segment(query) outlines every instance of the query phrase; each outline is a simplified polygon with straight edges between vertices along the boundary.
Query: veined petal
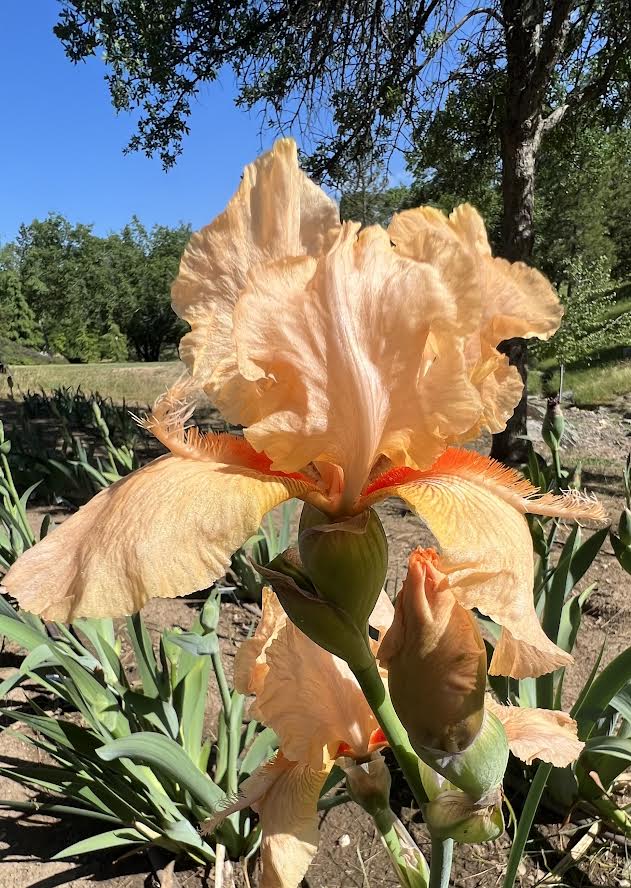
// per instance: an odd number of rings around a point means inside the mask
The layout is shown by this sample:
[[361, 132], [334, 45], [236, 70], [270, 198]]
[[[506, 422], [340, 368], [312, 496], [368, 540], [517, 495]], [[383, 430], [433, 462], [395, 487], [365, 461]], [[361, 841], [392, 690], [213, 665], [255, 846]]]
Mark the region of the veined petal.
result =
[[224, 211], [209, 225], [193, 235], [183, 255], [178, 276], [172, 288], [173, 307], [177, 314], [189, 323], [192, 329], [182, 340], [180, 350], [181, 357], [214, 403], [221, 408], [230, 406], [236, 422], [247, 424], [247, 418], [240, 418], [236, 405], [247, 407], [247, 396], [253, 387], [240, 376], [237, 368], [233, 334], [232, 313], [250, 270], [260, 263], [288, 256], [318, 255], [331, 244], [340, 226], [336, 204], [299, 169], [295, 141], [282, 138], [266, 153], [245, 168], [240, 186]]
[[248, 441], [273, 458], [272, 467], [291, 473], [312, 462], [340, 465], [344, 474], [344, 506], [349, 510], [381, 453], [399, 464], [426, 467], [443, 451], [447, 439], [469, 428], [481, 413], [479, 396], [466, 375], [462, 336], [467, 322], [459, 308], [458, 293], [472, 286], [473, 264], [465, 262], [449, 271], [403, 258], [393, 251], [385, 231], [373, 227], [357, 234], [357, 226], [345, 224], [333, 248], [318, 262], [308, 258], [289, 260], [254, 270], [235, 310], [234, 327], [239, 365], [242, 375], [257, 385], [258, 417], [245, 432]]
[[479, 322], [479, 336], [494, 347], [504, 340], [515, 337], [548, 339], [558, 328], [563, 311], [556, 293], [544, 275], [521, 262], [511, 263], [492, 254], [484, 223], [479, 213], [469, 204], [461, 204], [448, 217], [438, 210], [428, 207], [408, 210], [394, 216], [388, 231], [397, 251], [412, 258], [426, 260], [427, 244], [431, 241], [434, 254], [458, 246], [467, 252], [476, 263], [481, 291]]
[[288, 760], [280, 751], [273, 760], [259, 767], [255, 773], [241, 784], [238, 799], [221, 810], [202, 827], [203, 832], [212, 832], [219, 822], [230, 814], [249, 806], [259, 814], [262, 831], [261, 854], [262, 872], [259, 888], [298, 888], [317, 849], [318, 841], [318, 821], [317, 802], [329, 769], [316, 772], [305, 765]]
[[[25, 610], [35, 612], [50, 620], [71, 621], [80, 617], [102, 617], [129, 614], [139, 610], [149, 598], [182, 596], [204, 588], [223, 575], [233, 552], [258, 530], [262, 517], [276, 505], [309, 489], [307, 482], [271, 475], [217, 461], [170, 455], [160, 458], [101, 492], [38, 544], [23, 554], [8, 572], [2, 583]], [[216, 444], [216, 452], [229, 451], [233, 445], [228, 441]]]
[[486, 707], [492, 711], [503, 724], [510, 748], [514, 755], [530, 765], [534, 759], [540, 759], [559, 767], [564, 767], [575, 761], [579, 756], [584, 746], [578, 739], [576, 722], [567, 713], [555, 710], [535, 709], [500, 705], [487, 694]]
[[314, 643], [281, 613], [276, 596], [270, 590], [264, 597], [262, 617], [254, 636], [240, 646], [235, 659], [235, 686], [243, 693], [254, 693], [256, 697], [250, 709], [251, 715], [276, 730], [284, 753], [291, 760], [305, 763], [318, 772], [336, 757], [341, 746], [351, 755], [364, 755], [368, 753], [378, 724], [347, 664]]
[[467, 253], [475, 263], [479, 287], [477, 321], [476, 328], [467, 337], [465, 353], [471, 380], [479, 390], [484, 407], [484, 414], [464, 435], [452, 437], [453, 442], [471, 440], [484, 428], [494, 433], [502, 430], [520, 399], [523, 386], [518, 374], [496, 350], [500, 342], [514, 337], [547, 339], [558, 329], [563, 309], [552, 286], [542, 274], [520, 262], [512, 263], [492, 255], [483, 220], [470, 204], [462, 204], [448, 217], [434, 208], [424, 207], [406, 211], [395, 216], [388, 231], [399, 253], [424, 262], [429, 251], [439, 255], [447, 251], [459, 249]]
[[537, 496], [538, 491], [520, 474], [474, 452], [451, 448], [426, 472], [398, 469], [387, 472], [367, 487], [361, 503], [365, 507], [386, 496], [397, 495], [406, 500], [428, 525], [440, 544], [453, 593], [464, 607], [478, 609], [504, 627], [489, 670], [493, 674], [504, 674], [519, 678], [539, 675], [572, 662], [571, 657], [555, 645], [545, 634], [535, 612], [533, 600], [533, 545], [523, 513], [554, 515], [575, 520], [603, 521], [604, 512], [600, 503], [574, 492], [559, 496], [548, 494]]

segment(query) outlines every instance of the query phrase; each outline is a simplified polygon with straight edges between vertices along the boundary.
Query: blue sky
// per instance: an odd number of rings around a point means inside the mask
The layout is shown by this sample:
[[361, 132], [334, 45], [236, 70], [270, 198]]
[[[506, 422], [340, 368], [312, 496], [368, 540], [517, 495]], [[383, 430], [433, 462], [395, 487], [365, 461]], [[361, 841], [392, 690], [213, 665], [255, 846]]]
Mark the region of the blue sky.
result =
[[[115, 115], [103, 77], [105, 68], [98, 58], [75, 67], [68, 59], [51, 30], [57, 19], [58, 0], [0, 0], [0, 107], [3, 113], [0, 134], [0, 243], [13, 239], [21, 222], [43, 217], [50, 211], [60, 212], [74, 222], [93, 223], [97, 234], [119, 229], [136, 213], [146, 225], [191, 222], [196, 229], [208, 222], [219, 212], [238, 185], [242, 167], [259, 153], [261, 146], [258, 117], [233, 108], [234, 86], [229, 78], [208, 87], [195, 106], [183, 152], [174, 169], [165, 174], [159, 161], [137, 153], [124, 156], [122, 150], [135, 127], [130, 115]], [[266, 134], [265, 148], [273, 139]]]

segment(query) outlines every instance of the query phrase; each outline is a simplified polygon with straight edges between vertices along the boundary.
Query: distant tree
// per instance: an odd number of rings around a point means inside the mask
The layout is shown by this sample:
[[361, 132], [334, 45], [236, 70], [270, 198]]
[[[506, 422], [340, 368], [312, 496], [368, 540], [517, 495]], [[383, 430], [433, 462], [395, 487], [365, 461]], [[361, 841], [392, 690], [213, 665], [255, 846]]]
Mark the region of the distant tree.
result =
[[89, 225], [73, 225], [60, 214], [51, 214], [45, 219], [21, 226], [14, 250], [15, 260], [12, 274], [17, 276], [22, 297], [39, 324], [47, 348], [76, 361], [126, 360], [131, 346], [140, 360], [159, 360], [163, 347], [175, 347], [185, 327], [170, 309], [170, 287], [191, 230], [185, 225], [172, 228], [157, 226], [148, 232], [136, 218], [118, 234], [111, 234], [104, 238], [96, 236]]
[[345, 180], [339, 184], [340, 195], [340, 215], [343, 221], [349, 220], [359, 222], [364, 226], [375, 225], [387, 226], [395, 213], [410, 206], [410, 189], [405, 185], [392, 186], [387, 171], [379, 161], [371, 161], [367, 156], [353, 164], [346, 174]]
[[127, 269], [130, 297], [126, 300], [125, 313], [121, 312], [120, 323], [134, 349], [139, 360], [158, 361], [165, 345], [174, 349], [187, 327], [173, 312], [170, 305], [170, 286], [177, 273], [180, 258], [191, 233], [190, 227], [186, 225], [170, 228], [163, 226], [156, 226], [148, 232], [138, 219], [134, 218], [130, 224], [123, 229], [121, 240], [129, 260]]
[[631, 252], [627, 236], [631, 234], [631, 223], [628, 218], [631, 210], [631, 134], [627, 128], [608, 128], [587, 124], [578, 128], [563, 125], [551, 135], [542, 154], [538, 169], [536, 214], [537, 232], [534, 251], [537, 263], [557, 285], [568, 280], [569, 261], [579, 257], [584, 266], [594, 267], [605, 259], [613, 278], [624, 276]]
[[[310, 169], [318, 177], [342, 182], [350, 165], [367, 156], [384, 156], [414, 128], [429, 124], [450, 91], [466, 81], [489, 101], [492, 112], [483, 122], [499, 143], [501, 160], [501, 251], [509, 260], [531, 260], [535, 235], [534, 201], [537, 158], [543, 139], [564, 120], [577, 120], [577, 113], [603, 109], [614, 119], [627, 113], [631, 99], [631, 6], [628, 0], [496, 0], [477, 6], [450, 0], [393, 0], [389, 3], [348, 0], [290, 2], [286, 0], [199, 0], [195, 3], [159, 0], [148, 6], [135, 0], [65, 0], [56, 31], [71, 59], [80, 61], [102, 49], [109, 65], [108, 80], [113, 103], [118, 110], [140, 109], [138, 128], [128, 147], [160, 154], [165, 165], [172, 164], [179, 153], [192, 102], [203, 83], [213, 81], [227, 65], [235, 71], [240, 84], [239, 105], [266, 107], [269, 122], [281, 129], [292, 123], [300, 124], [311, 140]], [[526, 422], [525, 396], [505, 432], [494, 438], [493, 454], [505, 460], [523, 457]], [[510, 341], [504, 349], [526, 378], [526, 349], [524, 341]], [[481, 128], [463, 135], [465, 152]]]
[[0, 336], [29, 347], [38, 348], [42, 343], [42, 337], [37, 325], [34, 314], [26, 299], [22, 290], [19, 265], [14, 244], [8, 244], [0, 247]]

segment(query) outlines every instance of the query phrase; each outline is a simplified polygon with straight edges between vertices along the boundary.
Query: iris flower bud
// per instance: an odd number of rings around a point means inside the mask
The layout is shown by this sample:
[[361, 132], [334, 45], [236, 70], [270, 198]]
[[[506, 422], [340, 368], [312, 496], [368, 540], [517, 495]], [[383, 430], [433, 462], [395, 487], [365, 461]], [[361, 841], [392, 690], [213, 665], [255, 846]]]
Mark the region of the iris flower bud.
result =
[[366, 627], [356, 625], [346, 611], [321, 597], [305, 571], [297, 549], [290, 548], [272, 560], [267, 567], [257, 565], [257, 569], [272, 587], [288, 617], [301, 631], [321, 647], [349, 663], [353, 669], [362, 669], [374, 662], [368, 644]]
[[560, 397], [557, 395], [548, 398], [546, 412], [542, 426], [542, 438], [551, 451], [557, 451], [563, 437], [565, 429], [565, 422], [560, 404]]
[[411, 744], [421, 756], [424, 749], [438, 757], [461, 752], [471, 744], [479, 732], [483, 722], [486, 679], [486, 651], [474, 616], [460, 605], [449, 588], [447, 577], [438, 569], [438, 557], [435, 551], [417, 549], [410, 557], [407, 577], [396, 600], [394, 620], [379, 649], [379, 660], [388, 668], [388, 684], [393, 705], [407, 731]]
[[390, 801], [391, 775], [385, 761], [380, 753], [373, 753], [369, 760], [359, 763], [352, 759], [341, 759], [340, 763], [346, 774], [346, 784], [348, 792], [353, 801], [374, 817], [382, 811], [390, 810]]
[[388, 561], [388, 543], [382, 524], [376, 512], [370, 509], [350, 518], [339, 521], [330, 521], [326, 515], [307, 503], [301, 515], [299, 534], [299, 550], [302, 563], [309, 578], [317, 590], [319, 597], [343, 610], [357, 627], [364, 631], [385, 581]]
[[270, 582], [289, 618], [307, 635], [320, 646], [345, 660], [354, 668], [364, 668], [373, 662], [368, 642], [368, 621], [381, 591], [387, 570], [387, 540], [379, 518], [372, 509], [342, 521], [332, 522], [322, 512], [306, 504], [302, 515], [299, 534], [299, 550], [290, 549], [275, 558], [266, 568], [257, 567], [261, 574]]
[[504, 825], [500, 790], [498, 788], [476, 802], [465, 793], [456, 789], [447, 790], [441, 793], [433, 800], [423, 806], [423, 815], [433, 837], [439, 840], [451, 839], [461, 843], [476, 843], [494, 840], [504, 832]]

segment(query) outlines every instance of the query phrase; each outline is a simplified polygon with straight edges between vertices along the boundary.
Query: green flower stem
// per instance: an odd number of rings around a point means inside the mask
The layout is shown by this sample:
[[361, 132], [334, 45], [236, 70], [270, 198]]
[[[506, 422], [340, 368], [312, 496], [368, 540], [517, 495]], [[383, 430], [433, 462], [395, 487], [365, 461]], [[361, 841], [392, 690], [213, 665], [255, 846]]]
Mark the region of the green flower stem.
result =
[[409, 786], [419, 806], [429, 800], [422, 785], [417, 756], [411, 746], [406, 732], [393, 707], [381, 677], [375, 659], [371, 656], [371, 664], [353, 671], [358, 682], [385, 735]]
[[442, 841], [437, 839], [432, 836], [430, 870], [430, 877], [429, 888], [448, 888], [450, 880], [453, 852], [453, 840], [449, 839]]
[[318, 811], [328, 811], [340, 805], [352, 801], [350, 796], [346, 791], [335, 795], [325, 797], [318, 800], [317, 807]]
[[211, 653], [211, 660], [221, 699], [226, 721], [228, 724], [231, 706], [231, 699], [229, 686], [226, 678], [220, 651], [217, 648], [217, 652]]
[[403, 855], [400, 842], [395, 827], [396, 818], [390, 808], [386, 808], [373, 813], [373, 820], [385, 844], [392, 862], [399, 868], [404, 869], [406, 865]]

